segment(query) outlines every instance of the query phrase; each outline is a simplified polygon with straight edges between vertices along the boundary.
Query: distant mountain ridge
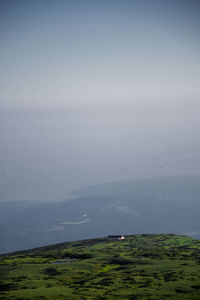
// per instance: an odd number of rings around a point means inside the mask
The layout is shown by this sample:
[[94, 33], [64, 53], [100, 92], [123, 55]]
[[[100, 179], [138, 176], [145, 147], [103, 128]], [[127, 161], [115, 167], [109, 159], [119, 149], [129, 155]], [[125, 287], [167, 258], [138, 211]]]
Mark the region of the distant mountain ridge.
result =
[[1, 229], [0, 234], [0, 252], [3, 253], [66, 241], [113, 235], [121, 233], [125, 234], [138, 233], [166, 233], [187, 234], [200, 239], [200, 221], [199, 217], [200, 207], [200, 176], [177, 176], [175, 177], [165, 177], [154, 179], [135, 180], [99, 185], [87, 188], [80, 189], [75, 191], [71, 200], [57, 203], [0, 203], [0, 225]]

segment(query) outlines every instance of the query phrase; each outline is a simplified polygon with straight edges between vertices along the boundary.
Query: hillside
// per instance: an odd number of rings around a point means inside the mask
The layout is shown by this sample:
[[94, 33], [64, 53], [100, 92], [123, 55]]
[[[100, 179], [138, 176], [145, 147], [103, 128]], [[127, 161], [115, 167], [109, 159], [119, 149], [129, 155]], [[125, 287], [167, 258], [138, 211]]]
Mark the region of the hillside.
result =
[[191, 299], [196, 300], [200, 298], [200, 241], [186, 236], [179, 236], [171, 234], [163, 234], [159, 235], [149, 234], [133, 235], [126, 236], [126, 239], [121, 241], [113, 238], [101, 238], [70, 242], [3, 255], [0, 258], [0, 277], [1, 286], [0, 299], [22, 299], [26, 300], [35, 299], [47, 299], [49, 300], [58, 299], [144, 299], [154, 300], [156, 299]]

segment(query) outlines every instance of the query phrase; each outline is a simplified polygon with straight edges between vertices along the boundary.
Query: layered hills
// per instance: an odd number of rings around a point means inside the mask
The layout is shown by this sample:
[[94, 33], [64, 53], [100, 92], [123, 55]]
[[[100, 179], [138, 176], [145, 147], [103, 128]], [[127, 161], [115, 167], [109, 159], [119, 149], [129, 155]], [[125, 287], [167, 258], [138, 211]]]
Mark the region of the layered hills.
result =
[[75, 240], [100, 237], [120, 233], [126, 234], [159, 233], [174, 233], [184, 235], [189, 235], [195, 238], [200, 238], [200, 220], [199, 216], [200, 206], [200, 176], [172, 176], [168, 177], [149, 179], [132, 180], [121, 182], [108, 183], [84, 188], [74, 191], [71, 198], [56, 203], [44, 202], [23, 201], [11, 202], [0, 202], [0, 253], [5, 253], [18, 250], [28, 249], [45, 245]]

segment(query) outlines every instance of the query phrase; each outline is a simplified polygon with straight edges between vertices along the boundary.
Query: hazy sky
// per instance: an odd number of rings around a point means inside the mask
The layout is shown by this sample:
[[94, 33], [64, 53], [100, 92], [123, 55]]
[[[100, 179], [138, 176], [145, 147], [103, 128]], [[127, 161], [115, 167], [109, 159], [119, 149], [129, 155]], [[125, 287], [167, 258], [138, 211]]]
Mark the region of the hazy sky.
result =
[[200, 55], [200, 0], [106, 0], [53, 0], [0, 0], [0, 109], [22, 107], [29, 108], [36, 107], [69, 106], [73, 105], [80, 106], [93, 103], [92, 104], [140, 101], [140, 99], [158, 99], [165, 102], [167, 98], [181, 97], [198, 98], [200, 94], [200, 73], [199, 69]]

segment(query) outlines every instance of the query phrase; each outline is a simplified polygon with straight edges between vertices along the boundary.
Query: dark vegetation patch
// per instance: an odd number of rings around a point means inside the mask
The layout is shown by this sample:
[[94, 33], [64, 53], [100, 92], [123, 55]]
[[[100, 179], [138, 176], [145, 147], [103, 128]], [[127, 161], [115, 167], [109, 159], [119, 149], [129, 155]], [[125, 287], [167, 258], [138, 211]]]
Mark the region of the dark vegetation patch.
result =
[[60, 272], [55, 268], [53, 267], [49, 267], [45, 269], [44, 272], [46, 274], [50, 276], [54, 276], [59, 274]]
[[178, 293], [185, 294], [190, 294], [191, 293], [191, 289], [187, 287], [176, 287], [175, 291], [176, 289], [176, 293], [177, 293], [180, 294]]
[[178, 277], [177, 276], [176, 272], [170, 272], [163, 274], [163, 277], [165, 281], [165, 282], [174, 281], [176, 281]]
[[191, 286], [192, 288], [200, 290], [200, 284], [195, 284], [197, 285], [193, 285]]
[[108, 260], [108, 263], [116, 265], [129, 265], [133, 264], [132, 260], [121, 257], [113, 257], [112, 259]]
[[67, 252], [63, 254], [63, 258], [79, 259], [88, 259], [92, 258], [92, 255], [88, 253], [67, 253]]
[[0, 283], [0, 291], [6, 291], [10, 290], [15, 289], [15, 285], [11, 283]]

